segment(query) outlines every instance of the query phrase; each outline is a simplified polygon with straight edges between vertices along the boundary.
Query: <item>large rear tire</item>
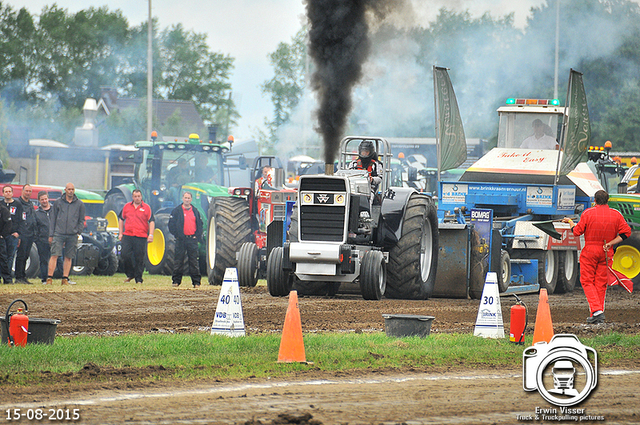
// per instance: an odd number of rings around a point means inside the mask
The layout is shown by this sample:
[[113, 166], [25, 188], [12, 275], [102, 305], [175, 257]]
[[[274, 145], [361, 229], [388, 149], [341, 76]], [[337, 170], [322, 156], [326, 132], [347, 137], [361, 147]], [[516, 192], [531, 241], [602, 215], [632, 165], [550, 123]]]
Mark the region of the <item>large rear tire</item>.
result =
[[578, 260], [577, 251], [571, 250], [567, 250], [558, 252], [558, 279], [555, 292], [558, 293], [572, 293], [575, 287], [578, 275]]
[[[126, 203], [127, 202], [125, 196], [120, 192], [115, 192], [109, 195], [108, 195], [104, 202], [103, 207], [103, 217], [107, 217], [108, 213], [111, 211], [113, 211], [117, 217]], [[110, 227], [113, 223], [109, 223]]]
[[379, 251], [368, 251], [363, 254], [360, 272], [360, 287], [362, 296], [366, 300], [380, 300], [384, 295], [386, 287], [386, 268], [383, 254]]
[[425, 195], [414, 193], [410, 197], [405, 208], [402, 226], [402, 235], [399, 241], [390, 251], [387, 268], [388, 276], [385, 295], [390, 298], [413, 299], [427, 299], [431, 296], [434, 286], [437, 266], [438, 250], [438, 228], [436, 208], [432, 200]]
[[255, 287], [258, 280], [258, 258], [259, 252], [256, 244], [252, 242], [245, 242], [240, 248], [238, 255], [238, 262], [237, 266], [239, 286], [246, 287]]
[[558, 259], [557, 252], [552, 250], [514, 250], [512, 255], [514, 258], [531, 259], [538, 259], [538, 283], [540, 284], [540, 288], [545, 288], [550, 296], [556, 289], [558, 278]]
[[248, 203], [245, 199], [236, 197], [215, 197], [210, 201], [207, 220], [207, 272], [209, 283], [213, 285], [221, 285], [227, 267], [237, 267], [236, 254], [244, 242], [250, 242], [252, 237], [251, 220]]
[[267, 274], [266, 278], [267, 282], [267, 286], [270, 294], [275, 297], [288, 296], [292, 286], [292, 274], [284, 271], [282, 267], [283, 265], [283, 247], [276, 247], [272, 249], [267, 261]]
[[147, 244], [147, 252], [146, 267], [150, 274], [155, 274], [172, 275], [174, 267], [175, 243], [175, 238], [169, 231], [168, 225], [170, 214], [166, 213], [155, 214], [155, 221], [154, 238], [152, 243]]

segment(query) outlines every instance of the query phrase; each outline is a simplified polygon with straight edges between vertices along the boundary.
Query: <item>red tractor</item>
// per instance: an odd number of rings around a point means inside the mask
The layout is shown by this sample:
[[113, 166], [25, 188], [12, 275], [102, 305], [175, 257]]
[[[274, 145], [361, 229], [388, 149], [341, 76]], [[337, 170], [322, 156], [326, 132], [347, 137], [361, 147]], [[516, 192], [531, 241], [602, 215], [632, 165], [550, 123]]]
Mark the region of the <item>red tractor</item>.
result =
[[267, 227], [274, 219], [284, 221], [286, 214], [287, 201], [297, 201], [297, 191], [293, 188], [284, 188], [284, 170], [280, 161], [277, 157], [269, 156], [260, 156], [255, 159], [251, 171], [250, 185], [251, 189], [250, 194], [247, 198], [252, 219], [253, 242], [244, 242], [236, 254], [239, 286], [255, 286], [258, 279], [266, 277], [266, 264], [268, 256], [268, 250]]

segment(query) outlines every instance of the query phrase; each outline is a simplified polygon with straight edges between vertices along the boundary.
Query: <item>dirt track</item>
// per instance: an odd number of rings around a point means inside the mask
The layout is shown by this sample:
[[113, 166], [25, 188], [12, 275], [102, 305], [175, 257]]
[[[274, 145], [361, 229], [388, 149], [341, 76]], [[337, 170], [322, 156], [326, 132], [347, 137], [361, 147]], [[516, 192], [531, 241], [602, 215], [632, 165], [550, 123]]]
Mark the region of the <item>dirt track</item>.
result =
[[[265, 381], [231, 382], [200, 384], [195, 388], [171, 384], [159, 384], [146, 388], [124, 384], [89, 387], [83, 390], [57, 391], [47, 394], [5, 394], [0, 411], [11, 407], [80, 408], [82, 423], [231, 423], [339, 423], [516, 423], [518, 414], [527, 415], [535, 413], [535, 407], [550, 407], [537, 393], [527, 393], [522, 390], [521, 370], [476, 371], [460, 365], [451, 371], [433, 370], [373, 371], [355, 374], [303, 374], [291, 383]], [[213, 319], [219, 287], [205, 286], [196, 290], [189, 288], [154, 290], [135, 288], [129, 291], [85, 292], [75, 287], [21, 296], [30, 305], [31, 316], [61, 319], [57, 335], [93, 334], [100, 335], [159, 332], [207, 332]], [[299, 301], [303, 332], [330, 331], [381, 331], [385, 328], [382, 313], [435, 315], [432, 332], [472, 333], [480, 303], [475, 300], [432, 299], [425, 301], [382, 300], [378, 302], [364, 301], [358, 295], [339, 295], [335, 297], [301, 297]], [[572, 295], [550, 295], [549, 302], [555, 332], [586, 336], [609, 331], [636, 334], [640, 331], [640, 296], [613, 289], [607, 295], [607, 324], [594, 327], [583, 325], [588, 312], [585, 298], [579, 288]], [[640, 401], [632, 396], [638, 387], [640, 361], [618, 367], [636, 372], [628, 375], [601, 375], [599, 387], [583, 405], [589, 414], [604, 416], [608, 423], [639, 423]], [[245, 324], [249, 334], [281, 331], [288, 302], [286, 298], [272, 298], [264, 287], [241, 289]], [[526, 295], [522, 298], [528, 304], [531, 333], [537, 307], [538, 295]], [[501, 299], [506, 330], [513, 297]], [[0, 305], [6, 305], [19, 294], [0, 295]], [[82, 373], [107, 373], [90, 367]], [[278, 419], [281, 414], [290, 416]]]
[[[140, 287], [125, 291], [101, 292], [83, 292], [81, 287], [23, 295], [29, 306], [31, 316], [61, 319], [57, 335], [91, 334], [108, 335], [123, 333], [174, 332], [188, 332], [205, 331], [212, 323], [220, 287], [205, 285], [196, 290], [189, 286], [162, 290], [146, 290]], [[335, 297], [299, 297], [299, 303], [303, 332], [332, 331], [384, 331], [383, 313], [431, 315], [435, 317], [431, 332], [457, 333], [473, 333], [479, 305], [478, 300], [448, 299], [435, 298], [423, 301], [389, 300], [365, 301], [358, 295], [339, 294]], [[637, 292], [631, 295], [615, 287], [608, 291], [606, 309], [607, 323], [599, 328], [584, 325], [588, 312], [588, 306], [582, 290], [578, 287], [574, 293], [566, 295], [550, 295], [549, 302], [555, 333], [572, 333], [583, 337], [605, 330], [636, 334], [640, 332], [640, 296]], [[271, 297], [263, 285], [253, 288], [242, 288], [241, 293], [245, 325], [249, 334], [276, 332], [281, 331], [289, 299]], [[529, 327], [533, 328], [537, 310], [538, 294], [520, 296], [528, 307]], [[509, 310], [514, 303], [514, 297], [502, 297], [502, 310], [506, 328], [508, 330]], [[20, 294], [0, 295], [0, 305], [6, 306]]]

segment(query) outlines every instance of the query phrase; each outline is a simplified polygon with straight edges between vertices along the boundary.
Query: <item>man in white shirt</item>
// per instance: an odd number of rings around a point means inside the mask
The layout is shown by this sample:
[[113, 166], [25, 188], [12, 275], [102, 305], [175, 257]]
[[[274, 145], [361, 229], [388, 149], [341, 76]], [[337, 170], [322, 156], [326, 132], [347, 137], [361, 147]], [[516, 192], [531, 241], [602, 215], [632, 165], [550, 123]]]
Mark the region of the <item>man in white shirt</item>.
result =
[[555, 138], [546, 134], [545, 130], [547, 126], [539, 119], [535, 119], [532, 124], [534, 134], [524, 140], [520, 147], [522, 148], [537, 149], [543, 149], [554, 150], [558, 149], [558, 144]]

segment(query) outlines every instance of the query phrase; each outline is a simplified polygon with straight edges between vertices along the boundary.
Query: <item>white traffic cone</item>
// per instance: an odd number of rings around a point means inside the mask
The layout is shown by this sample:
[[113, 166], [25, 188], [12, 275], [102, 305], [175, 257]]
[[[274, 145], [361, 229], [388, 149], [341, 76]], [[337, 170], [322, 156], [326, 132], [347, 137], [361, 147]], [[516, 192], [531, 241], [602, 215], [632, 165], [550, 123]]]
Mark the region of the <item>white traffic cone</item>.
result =
[[497, 282], [497, 275], [494, 271], [487, 274], [481, 300], [474, 331], [474, 336], [478, 336], [492, 338], [505, 338], [503, 319], [502, 316], [499, 292], [499, 288]]
[[226, 268], [214, 319], [211, 329], [211, 334], [220, 334], [233, 337], [240, 336], [245, 336], [245, 330], [240, 293], [236, 268]]

